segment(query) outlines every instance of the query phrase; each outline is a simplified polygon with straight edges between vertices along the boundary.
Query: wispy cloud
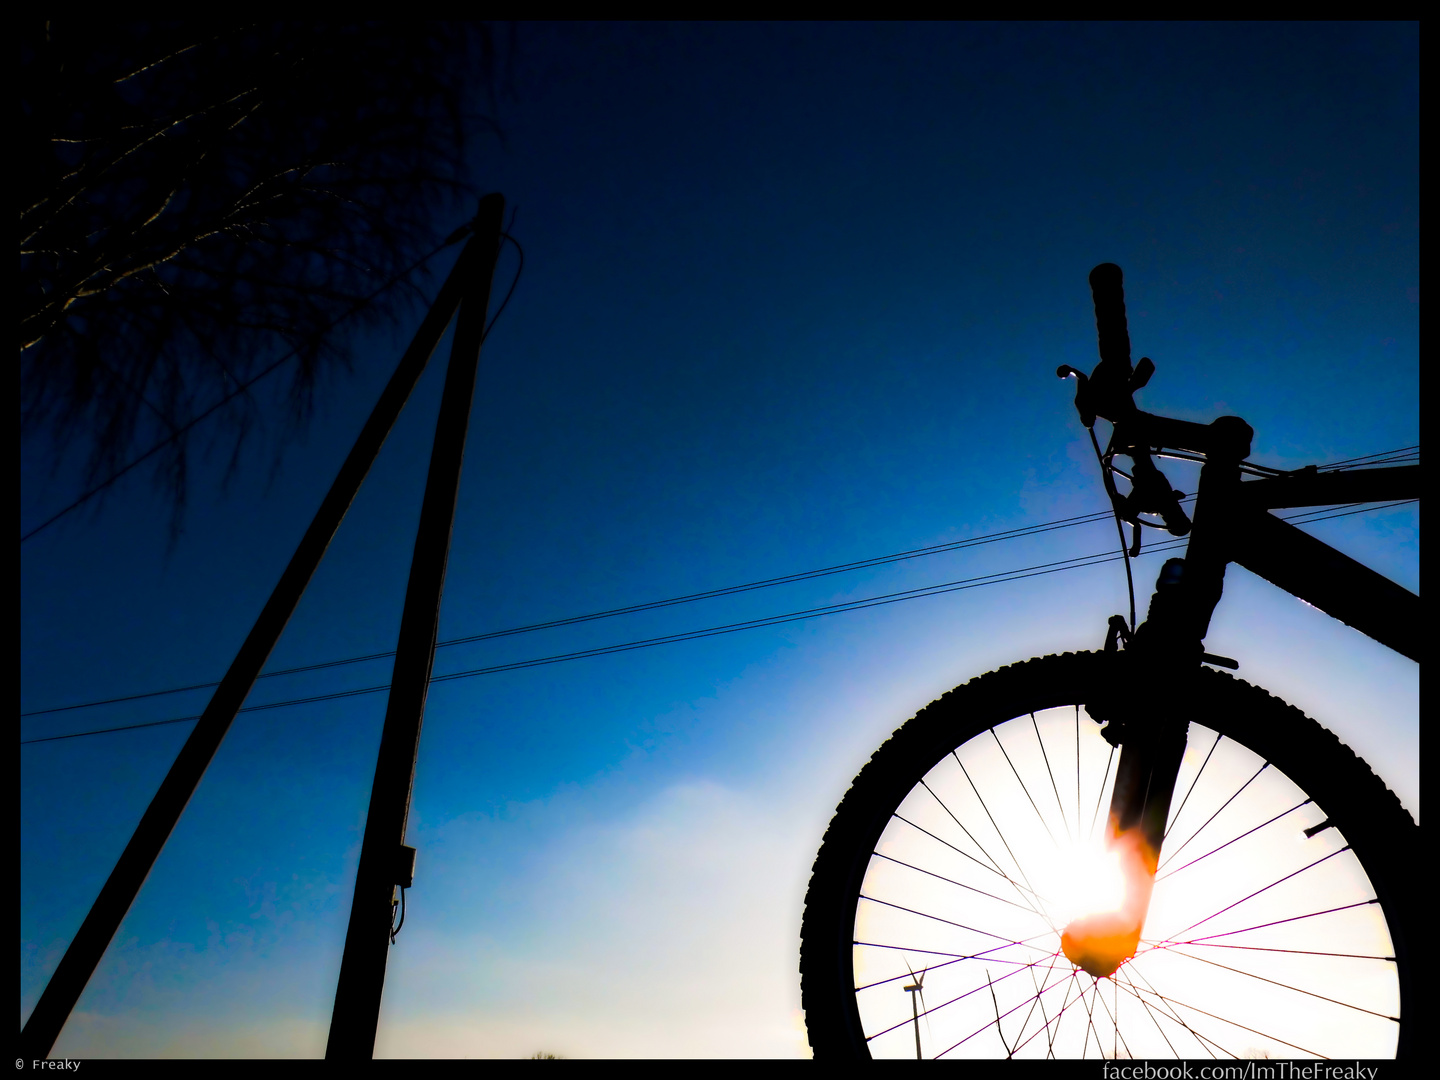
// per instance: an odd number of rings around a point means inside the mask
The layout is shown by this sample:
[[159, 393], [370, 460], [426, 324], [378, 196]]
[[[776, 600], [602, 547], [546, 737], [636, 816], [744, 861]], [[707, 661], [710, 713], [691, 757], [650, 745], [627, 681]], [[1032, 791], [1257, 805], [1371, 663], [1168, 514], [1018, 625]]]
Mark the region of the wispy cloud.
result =
[[573, 1057], [796, 1057], [807, 1054], [798, 996], [798, 932], [805, 879], [814, 852], [805, 849], [783, 799], [702, 780], [671, 785], [621, 820], [587, 825], [557, 837], [505, 891], [524, 889], [532, 900], [527, 912], [509, 921], [507, 936], [482, 933], [459, 940], [419, 930], [393, 957], [378, 1056], [523, 1057], [542, 1049]]
[[[798, 924], [816, 830], [808, 821], [799, 827], [791, 798], [774, 791], [742, 791], [708, 780], [688, 780], [662, 789], [628, 812], [576, 822], [578, 806], [590, 793], [565, 792], [480, 822], [468, 817], [425, 831], [427, 853], [408, 922], [391, 956], [376, 1056], [526, 1058], [541, 1049], [570, 1057], [800, 1057], [809, 1054], [798, 1001]], [[250, 933], [213, 931], [205, 944], [121, 942], [63, 1034], [55, 1052], [78, 1057], [317, 1057], [324, 1052], [343, 927], [275, 915], [259, 895], [257, 927]], [[474, 903], [473, 910], [435, 910], [442, 897]]]

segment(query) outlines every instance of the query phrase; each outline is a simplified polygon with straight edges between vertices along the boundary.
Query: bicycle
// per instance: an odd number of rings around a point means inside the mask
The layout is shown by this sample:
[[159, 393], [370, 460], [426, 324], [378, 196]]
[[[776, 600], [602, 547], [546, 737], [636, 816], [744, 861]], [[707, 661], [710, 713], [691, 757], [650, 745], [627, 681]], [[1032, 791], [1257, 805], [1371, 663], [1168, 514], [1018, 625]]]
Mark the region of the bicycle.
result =
[[[1064, 365], [1056, 374], [1077, 380], [1076, 406], [1094, 445], [1117, 520], [1131, 523], [1136, 555], [1144, 525], [1190, 538], [1184, 558], [1165, 562], [1143, 624], [1117, 615], [1111, 618], [1102, 651], [1048, 656], [1003, 668], [955, 688], [902, 725], [858, 774], [828, 828], [813, 867], [801, 932], [802, 1004], [815, 1057], [1387, 1057], [1413, 1053], [1419, 901], [1407, 886], [1419, 828], [1380, 779], [1327, 729], [1264, 691], [1217, 670], [1239, 664], [1204, 652], [1203, 640], [1232, 561], [1418, 661], [1419, 597], [1267, 512], [1271, 509], [1419, 497], [1419, 465], [1325, 473], [1312, 466], [1288, 473], [1247, 462], [1253, 431], [1237, 416], [1204, 425], [1142, 413], [1132, 398], [1156, 370], [1149, 357], [1132, 366], [1121, 270], [1104, 263], [1091, 272], [1101, 360], [1089, 377]], [[1153, 459], [1158, 456], [1203, 462], [1192, 520]], [[1112, 422], [1113, 435], [1104, 453], [1093, 433], [1097, 416]]]

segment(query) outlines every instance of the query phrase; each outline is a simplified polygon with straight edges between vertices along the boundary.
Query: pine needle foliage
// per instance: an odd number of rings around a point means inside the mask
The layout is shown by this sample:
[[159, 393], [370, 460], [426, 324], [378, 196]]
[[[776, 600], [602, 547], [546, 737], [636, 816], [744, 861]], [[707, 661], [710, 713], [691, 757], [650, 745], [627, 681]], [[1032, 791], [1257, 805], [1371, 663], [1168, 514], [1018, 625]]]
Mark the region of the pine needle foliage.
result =
[[[468, 143], [493, 127], [495, 31], [482, 23], [102, 22], [75, 19], [19, 26], [21, 107], [15, 189], [20, 199], [20, 344], [22, 437], [55, 458], [81, 453], [91, 480], [101, 479], [287, 355], [268, 398], [286, 404], [284, 430], [293, 434], [310, 415], [321, 374], [347, 366], [356, 331], [394, 321], [419, 293], [415, 275], [405, 273], [474, 206], [466, 171]], [[233, 469], [246, 436], [267, 413], [247, 391], [205, 425], [228, 446]], [[184, 507], [191, 438], [178, 438], [154, 459], [155, 479]]]

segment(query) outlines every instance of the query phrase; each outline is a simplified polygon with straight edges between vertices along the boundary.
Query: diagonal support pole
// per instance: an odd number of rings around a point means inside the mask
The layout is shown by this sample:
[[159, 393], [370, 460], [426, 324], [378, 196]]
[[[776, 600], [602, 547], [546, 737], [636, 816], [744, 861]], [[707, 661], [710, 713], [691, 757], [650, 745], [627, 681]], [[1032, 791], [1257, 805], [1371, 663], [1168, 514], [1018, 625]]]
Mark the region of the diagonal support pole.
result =
[[369, 1060], [373, 1055], [391, 935], [395, 886], [408, 883], [413, 852], [403, 847], [422, 723], [437, 634], [439, 611], [457, 498], [464, 449], [496, 257], [499, 249], [504, 202], [499, 195], [484, 198], [476, 222], [476, 242], [486, 254], [484, 268], [472, 278], [461, 303], [439, 414], [403, 610], [395, 661], [326, 1051], [327, 1059]]
[[495, 254], [495, 230], [476, 235], [467, 243], [382, 394], [259, 617], [178, 756], [20, 1033], [23, 1060], [46, 1059], [84, 990], [295, 609], [321, 559], [460, 302], [473, 288], [475, 279], [483, 275], [487, 292]]

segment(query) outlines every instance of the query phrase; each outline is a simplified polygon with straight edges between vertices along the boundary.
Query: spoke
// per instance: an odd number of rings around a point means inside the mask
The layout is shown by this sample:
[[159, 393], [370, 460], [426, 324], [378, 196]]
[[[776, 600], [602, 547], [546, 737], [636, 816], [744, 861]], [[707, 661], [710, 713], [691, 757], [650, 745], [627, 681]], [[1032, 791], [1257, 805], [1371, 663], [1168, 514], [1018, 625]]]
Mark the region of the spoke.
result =
[[1398, 1023], [1400, 1018], [1383, 1013], [1377, 1012], [1288, 984], [1197, 956], [1183, 951], [1177, 947], [1171, 947], [1167, 950], [1175, 955], [1183, 956], [1199, 962], [1277, 986], [1347, 1008]]
[[[1034, 1014], [1036, 1006], [1036, 999], [1033, 995], [1028, 998], [1029, 1009], [1021, 1018], [1021, 1023], [1019, 1029], [1013, 1033], [1011, 1037], [1016, 1044], [1012, 1047], [1008, 1041], [1006, 1044], [1007, 1058], [1013, 1058], [1021, 1043], [1020, 1041], [1028, 1027], [1031, 1018]], [[1034, 982], [1034, 974], [1032, 969], [1031, 974], [1033, 988]]]
[[[1011, 1051], [1011, 1057], [1015, 1056], [1021, 1049], [1055, 1024], [1055, 1029], [1050, 1031], [1047, 1048], [1047, 1058], [1054, 1058], [1054, 1038], [1058, 1028], [1058, 1021], [1068, 1007], [1068, 997], [1069, 985], [1073, 982], [1074, 969], [1071, 973], [1055, 984], [1042, 985], [1037, 991], [1035, 997], [1031, 999], [1032, 1015], [1035, 1004], [1039, 1005], [1045, 1024], [1022, 1042], [1018, 1042]], [[1062, 985], [1066, 985], [1066, 995], [1062, 1000], [1061, 1009], [1052, 1017], [1046, 1017], [1042, 995]], [[1047, 970], [1047, 984], [1049, 972]], [[1026, 1023], [1028, 1024], [1028, 1013]]]
[[[1144, 984], [1147, 991], [1155, 996], [1159, 1004], [1163, 1005], [1165, 1010], [1162, 1014], [1172, 1019], [1194, 1037], [1199, 1045], [1213, 1058], [1218, 1057], [1212, 1047], [1235, 1059], [1240, 1056], [1216, 1041], [1192, 1028], [1175, 1009], [1168, 998], [1155, 989], [1154, 985], [1138, 970], [1131, 968]], [[1131, 982], [1136, 992], [1137, 1000], [1144, 1000], [1139, 993], [1140, 988]]]
[[[1029, 966], [1022, 961], [1012, 960], [993, 955], [1001, 950], [1016, 944], [1028, 947], [1028, 942], [1010, 942], [973, 954], [959, 954], [943, 952], [936, 950], [887, 945], [870, 942], [854, 941], [852, 945], [864, 947], [890, 949], [902, 952], [902, 960], [904, 952], [919, 952], [950, 957], [950, 959], [938, 964], [931, 965], [927, 970], [936, 971], [959, 962], [968, 960], [989, 959], [995, 962]], [[913, 977], [913, 974], [894, 976], [854, 988], [857, 993]]]
[[[1066, 985], [1066, 1000], [1071, 1002], [1060, 1012], [1068, 1012], [1072, 1008], [1084, 1003], [1084, 983], [1079, 981], [1081, 973], [1079, 968], [1073, 968], [1070, 972], [1070, 985]], [[1075, 988], [1077, 992], [1075, 1001], [1070, 1001], [1070, 988]], [[1060, 1017], [1056, 1017], [1056, 1035], [1060, 1034]]]
[[1378, 903], [1378, 898], [1301, 915], [1259, 924], [1234, 930], [1208, 935], [1182, 942], [1173, 942], [1180, 944], [1194, 944], [1208, 942], [1215, 938], [1229, 936], [1254, 930], [1282, 924], [1372, 905]]
[[[938, 1059], [952, 1051], [965, 1042], [993, 1026], [997, 1026], [999, 1020], [1025, 1006], [1026, 1002], [1022, 1001], [993, 1021], [988, 1022], [981, 1027], [963, 1038], [945, 1050], [934, 1056]], [[969, 991], [965, 994], [946, 1003], [947, 1005], [978, 992], [984, 987], [977, 987], [973, 990]], [[995, 981], [996, 982], [1002, 982], [1014, 976], [1024, 969], [1017, 969]], [[1036, 961], [1035, 963], [1027, 966], [1032, 967], [1037, 966], [1041, 961]], [[937, 1006], [935, 1012], [943, 1006]], [[873, 1038], [876, 1036], [871, 1036], [868, 1038]]]
[[1178, 821], [1188, 799], [1195, 789], [1202, 775], [1222, 736], [1218, 731], [1216, 737], [1201, 766], [1192, 780], [1178, 807], [1170, 819], [1170, 823], [1162, 836], [1162, 840], [1167, 839], [1171, 830]]
[[1172, 997], [1166, 997], [1156, 994], [1169, 1004], [1197, 1012], [1225, 1024], [1241, 1029], [1301, 1051], [1302, 1053], [1327, 1060], [1328, 1056], [1265, 1032], [1217, 1015], [1184, 1002]]
[[[1055, 1017], [1055, 1026], [1050, 1038], [1048, 1051], [1049, 1057], [1054, 1058], [1054, 1042], [1058, 1034], [1061, 1020], [1070, 1007], [1070, 990], [1075, 987], [1079, 987], [1079, 969], [1072, 968], [1069, 978], [1066, 982], [1066, 990], [1061, 1009]], [[1076, 1002], [1081, 999], [1077, 997]]]
[[[1093, 1016], [1094, 1000], [1098, 995], [1098, 980], [1094, 980], [1091, 987], [1093, 993], [1087, 1008], [1087, 1030], [1081, 1053], [1081, 1059], [1085, 1058], [1088, 1047], [1089, 1035], [1095, 1034], [1098, 1049], [1100, 1045], [1098, 1032], [1095, 1032]], [[1082, 998], [1083, 996], [1083, 985], [1082, 987]]]
[[[1031, 999], [1031, 1009], [1026, 1015], [1016, 1036], [1017, 1044], [1011, 1052], [1012, 1057], [1035, 1036], [1031, 1037], [1020, 1042], [1037, 1007], [1039, 1008], [1044, 1023], [1041, 1028], [1037, 1030], [1036, 1035], [1048, 1028], [1049, 1023], [1042, 997], [1043, 991], [1041, 983], [1036, 981], [1034, 968], [1030, 973], [1035, 994]], [[1051, 961], [1050, 967], [1046, 970], [1044, 982], [1048, 984], [1049, 976], [1053, 971], [1055, 962], [1058, 957], [1058, 953]]]
[[1233, 794], [1197, 829], [1177, 848], [1173, 850], [1158, 869], [1162, 869], [1207, 827], [1227, 807], [1264, 771], [1268, 768], [1270, 763], [1267, 761]]
[[[1031, 898], [1037, 896], [1034, 889], [1030, 887], [1028, 881], [1023, 885], [1016, 881], [999, 866], [998, 861], [993, 858], [985, 848], [972, 834], [943, 800], [930, 787], [922, 777], [921, 784], [925, 789], [935, 800], [945, 812], [977, 847], [985, 858], [990, 861], [993, 871], [1010, 884], [1021, 898], [1023, 900], [1027, 900], [1027, 892]], [[907, 824], [933, 837], [938, 841], [949, 846], [954, 850], [961, 854], [965, 854], [979, 865], [984, 866], [984, 863], [958, 848], [932, 833], [913, 823], [895, 813], [894, 817], [898, 817]], [[1028, 903], [1029, 908], [1038, 916], [1043, 919], [1054, 929], [1053, 923], [1043, 911], [1032, 903]], [[973, 782], [971, 783], [972, 789], [974, 788]], [[976, 793], [978, 799], [978, 790]], [[992, 817], [992, 825], [994, 825]]]
[[[897, 813], [892, 816], [897, 819], [970, 860], [983, 869], [1000, 877], [1015, 888], [1023, 895], [1030, 891], [1001, 871], [970, 854], [957, 846]], [[1032, 904], [1027, 908], [1039, 916], [1041, 911]], [[1044, 903], [1046, 898], [1033, 893], [1029, 893]]]
[[[1201, 1048], [1213, 1058], [1217, 1057], [1211, 1045], [1233, 1058], [1239, 1056], [1228, 1050], [1220, 1044], [1196, 1031], [1178, 1014], [1167, 999], [1157, 991], [1143, 974], [1131, 968], [1125, 968], [1127, 972], [1132, 971], [1144, 981], [1149, 992], [1157, 998], [1157, 1003], [1165, 1007], [1161, 1015], [1176, 1023], [1190, 1034]], [[1127, 973], [1126, 988], [1137, 1000], [1148, 1006], [1140, 992], [1140, 988], [1130, 981]]]
[[[1038, 895], [1037, 891], [1033, 887], [1024, 871], [1023, 867], [1010, 848], [1004, 833], [999, 827], [989, 809], [984, 799], [980, 794], [973, 780], [970, 776], [964, 765], [960, 760], [954, 750], [951, 750], [952, 755], [961, 769], [977, 798], [981, 806], [996, 832], [1015, 865], [1020, 877], [1025, 881], [1025, 885], [1032, 895]], [[1042, 914], [1053, 929], [1058, 929], [1048, 917]], [[991, 732], [993, 736], [993, 728]]]
[[1033, 906], [1018, 903], [995, 895], [975, 887], [960, 882], [876, 851], [872, 853], [873, 856], [907, 868], [956, 886], [976, 893], [1004, 904], [1018, 908], [1031, 914], [1040, 914]]
[[1244, 838], [1277, 821], [1298, 809], [1314, 801], [1307, 798], [1300, 803], [1226, 842], [1206, 853], [1156, 878], [1157, 883], [1193, 865]]
[[1172, 948], [1177, 945], [1187, 945], [1242, 950], [1317, 956], [1336, 958], [1349, 958], [1385, 962], [1394, 962], [1396, 957], [1366, 954], [1354, 954], [1309, 950], [1292, 949], [1215, 943], [1203, 940], [1191, 940], [1193, 941], [1174, 942], [1168, 947]]
[[1076, 706], [1076, 832], [1080, 832], [1080, 706]]
[[1092, 823], [1089, 835], [1093, 835], [1098, 821], [1098, 814], [1112, 765], [1114, 761], [1116, 747], [1112, 745], [1107, 760], [1106, 769], [1101, 781], [1100, 787], [1097, 793], [1095, 809], [1092, 815]]
[[990, 733], [994, 741], [1001, 752], [1030, 804], [1034, 810], [1043, 827], [1053, 843], [1059, 845], [1029, 791], [1028, 787], [1020, 776], [994, 729], [990, 728]]
[[[1272, 888], [1305, 872], [1338, 855], [1350, 850], [1348, 844], [1346, 846], [1319, 859], [1271, 883], [1182, 929], [1179, 933], [1183, 934], [1209, 921]], [[1176, 940], [1172, 937], [1164, 940], [1168, 942]]]
[[[892, 945], [874, 942], [855, 940], [852, 945], [870, 948], [888, 949], [903, 952], [916, 952], [927, 953], [932, 955], [949, 957], [955, 960], [973, 959], [977, 955], [984, 954], [962, 954], [940, 950], [907, 946]], [[869, 987], [857, 987], [857, 990], [864, 989]], [[938, 969], [941, 965], [935, 965], [934, 969]], [[888, 982], [894, 980], [882, 980]]]
[[1119, 1045], [1123, 1045], [1126, 1050], [1126, 1056], [1130, 1058], [1134, 1057], [1130, 1050], [1128, 1044], [1120, 1030], [1119, 1017], [1119, 1001], [1118, 996], [1119, 992], [1118, 985], [1114, 984], [1112, 979], [1113, 1019], [1115, 1026], [1115, 1035], [1118, 1042], [1112, 1045], [1112, 1058], [1118, 1059], [1119, 1055], [1118, 1050]]
[[1061, 800], [1054, 774], [1050, 764], [1043, 740], [1038, 729], [1038, 724], [1032, 711], [1030, 715], [1032, 725], [1052, 787], [1065, 830], [1069, 839], [1074, 839], [1069, 826]]
[[[982, 984], [939, 1005], [930, 1008], [918, 1014], [920, 1016], [927, 1016], [979, 992], [989, 984]], [[997, 983], [1003, 982], [1025, 970], [1044, 962], [1045, 959], [1053, 957], [1054, 954], [1047, 954], [1047, 956], [1026, 965], [1014, 969], [1009, 973], [994, 981]], [[868, 1042], [908, 1024], [913, 1022], [914, 1016], [882, 1030], [866, 1036], [866, 1041]], [[1016, 1009], [1020, 1008], [1024, 1003], [1020, 1005], [1015, 1006]], [[941, 1053], [948, 1053], [948, 1050]], [[987, 1023], [986, 1027], [991, 1026]], [[954, 1049], [953, 1045], [950, 1049]], [[935, 1055], [938, 1057], [942, 1055]]]
[[[993, 954], [1009, 946], [998, 946], [993, 949], [971, 955], [957, 956], [949, 960], [931, 966], [928, 970], [937, 971], [956, 963], [975, 960], [990, 960], [999, 963], [1016, 965], [1015, 970], [1021, 970], [1035, 963], [1040, 963], [1044, 959], [1028, 962], [1008, 959]], [[875, 981], [855, 988], [856, 994], [914, 977], [902, 974]], [[857, 945], [864, 944], [856, 941]]]
[[[1113, 1013], [1103, 1000], [1103, 995], [1100, 991], [1100, 981], [1096, 980], [1096, 997], [1112, 1024], [1113, 1037], [1112, 1042], [1112, 1058], [1118, 1058], [1118, 1048], [1116, 1040], [1123, 1041], [1123, 1037], [1120, 1033], [1118, 1017], [1118, 985], [1111, 979], [1115, 1005]], [[1126, 1044], [1127, 1055], [1129, 1051], [1128, 1043]], [[1099, 1037], [1097, 1032], [1097, 1045]]]
[[[1011, 961], [996, 957], [990, 957], [987, 951], [971, 955], [955, 956], [950, 960], [931, 966], [930, 971], [940, 970], [953, 964], [963, 961], [984, 958], [993, 959], [997, 962], [1006, 963], [1020, 963], [1016, 961]], [[904, 975], [898, 975], [860, 986], [855, 988], [855, 994], [871, 989], [912, 978], [914, 973]], [[855, 942], [856, 946], [868, 943]], [[926, 952], [932, 950], [909, 950]]]
[[[1055, 1032], [1050, 1030], [1052, 1022], [1058, 1028], [1058, 1020], [1065, 1010], [1068, 997], [1068, 988], [1066, 998], [1062, 999], [1061, 1009], [1052, 1017], [1047, 1016], [1043, 1002], [1043, 994], [1061, 985], [1061, 983], [1039, 986], [1036, 994], [1031, 1000], [1032, 1009], [1020, 1031], [1022, 1035], [1037, 1004], [1039, 1006], [1044, 1024], [1022, 1042], [1018, 1041], [1011, 1051], [1012, 1057], [1036, 1038], [1043, 1033], [1049, 1032], [1046, 1058], [1054, 1058], [1053, 1045]], [[1063, 981], [1068, 982], [1068, 976]], [[1047, 970], [1047, 983], [1049, 973]]]
[[1144, 1001], [1134, 989], [1130, 981], [1127, 973], [1124, 978], [1127, 985], [1127, 993], [1130, 993], [1141, 1006], [1154, 1025], [1174, 1057], [1179, 1058], [1180, 1056], [1156, 1018], [1148, 1002]]
[[[944, 800], [938, 796], [923, 777], [920, 782], [927, 792], [932, 796], [945, 812], [977, 847], [985, 858], [990, 861], [995, 873], [999, 875], [1014, 884], [1016, 884], [1013, 879], [1000, 866], [997, 860], [989, 854], [984, 845], [979, 842], [949, 807]], [[967, 781], [969, 779], [968, 774], [966, 774]], [[970, 785], [974, 788], [973, 781]], [[900, 817], [897, 814], [892, 816]], [[963, 773], [963, 764], [961, 767]], [[978, 790], [976, 793], [978, 799]], [[994, 824], [992, 817], [992, 825]], [[956, 848], [957, 851], [961, 849]]]
[[[1018, 941], [1009, 938], [937, 916], [863, 894], [860, 894], [859, 899], [889, 907], [949, 925], [999, 940], [1008, 946], [1030, 947], [1026, 941]], [[1031, 940], [1050, 936], [1048, 932], [1034, 936]]]
[[1081, 821], [1081, 754], [1079, 704], [1074, 706], [1076, 758], [1076, 829], [1078, 834]]

